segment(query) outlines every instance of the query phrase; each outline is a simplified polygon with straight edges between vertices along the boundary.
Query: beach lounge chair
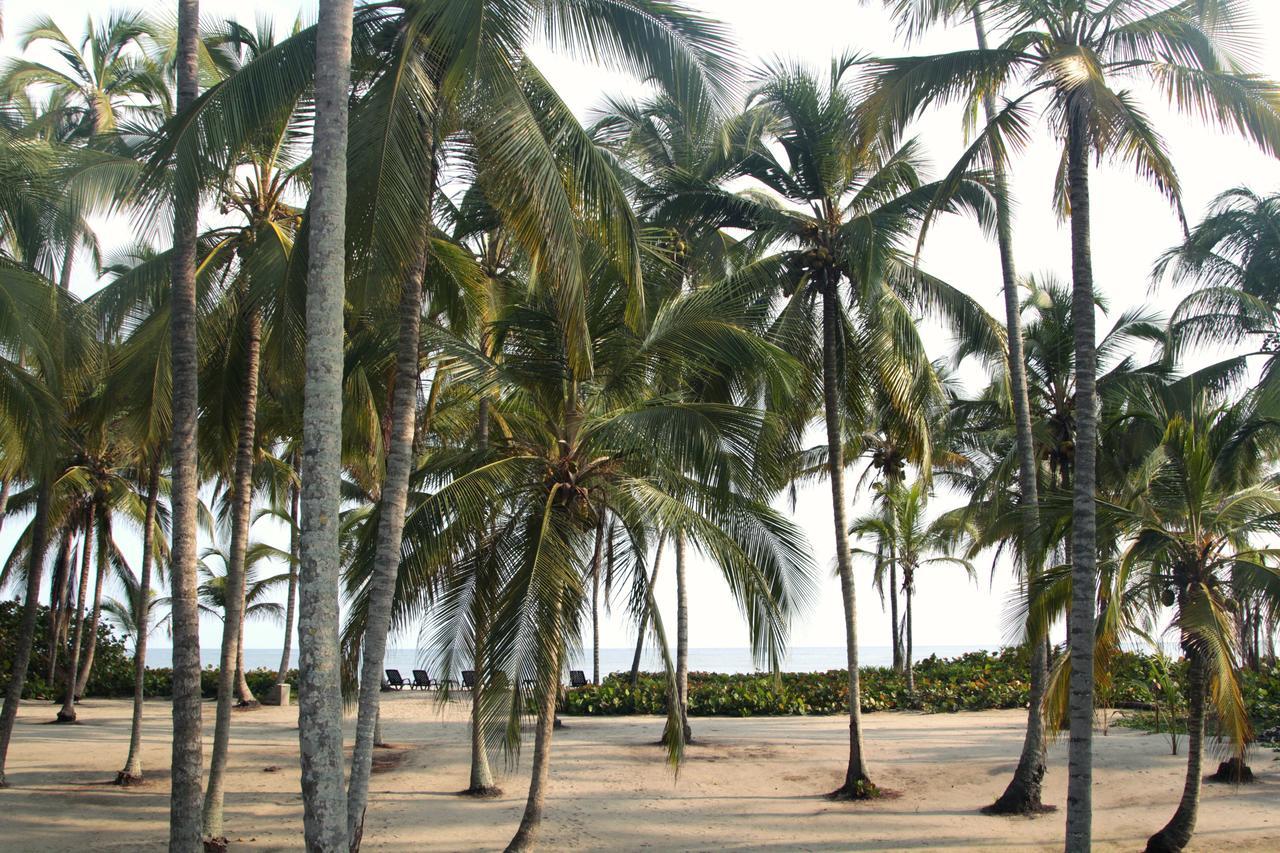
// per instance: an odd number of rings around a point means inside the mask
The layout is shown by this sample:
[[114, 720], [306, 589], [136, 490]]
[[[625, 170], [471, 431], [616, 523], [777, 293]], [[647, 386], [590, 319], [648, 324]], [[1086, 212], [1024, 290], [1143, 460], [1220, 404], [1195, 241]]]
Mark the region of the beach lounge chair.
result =
[[571, 688], [579, 688], [587, 686], [588, 682], [583, 671], [579, 670], [570, 670], [569, 675]]
[[386, 669], [387, 682], [391, 689], [396, 690], [401, 690], [404, 686], [408, 685], [412, 687], [411, 683], [403, 679], [398, 670], [394, 669]]
[[474, 690], [476, 683], [476, 673], [472, 670], [464, 670], [461, 672], [463, 688], [469, 690]]
[[426, 671], [419, 669], [413, 669], [413, 681], [411, 688], [431, 689], [440, 687], [439, 683], [430, 678]]

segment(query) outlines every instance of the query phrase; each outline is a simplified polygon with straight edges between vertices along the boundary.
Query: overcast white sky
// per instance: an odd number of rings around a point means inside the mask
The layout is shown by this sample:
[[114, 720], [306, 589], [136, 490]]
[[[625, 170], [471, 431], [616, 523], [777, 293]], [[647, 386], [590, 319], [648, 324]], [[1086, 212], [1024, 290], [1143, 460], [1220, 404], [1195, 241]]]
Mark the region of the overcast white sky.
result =
[[[878, 56], [908, 53], [879, 4], [839, 0], [691, 0], [691, 5], [730, 24], [746, 66], [777, 56], [798, 58], [824, 68], [832, 56], [849, 50]], [[1157, 255], [1180, 238], [1179, 226], [1167, 203], [1154, 190], [1139, 183], [1126, 167], [1097, 169], [1093, 183], [1093, 251], [1098, 288], [1110, 301], [1113, 313], [1142, 302], [1165, 308], [1174, 298], [1168, 287], [1150, 291], [1150, 268]], [[1280, 189], [1280, 164], [1238, 139], [1170, 112], [1151, 96], [1143, 103], [1165, 136], [1181, 176], [1187, 215], [1195, 222], [1216, 193], [1242, 183], [1267, 193]], [[1008, 637], [1001, 617], [1014, 584], [1007, 566], [999, 566], [989, 586], [990, 558], [981, 562], [977, 587], [955, 569], [939, 568], [918, 580], [916, 645], [996, 645]], [[1019, 272], [1070, 275], [1067, 230], [1057, 221], [1049, 203], [1059, 150], [1043, 137], [1021, 155], [1013, 168], [1012, 188], [1017, 201], [1015, 240]], [[998, 257], [994, 245], [971, 223], [953, 219], [935, 226], [922, 259], [926, 267], [964, 289], [1001, 318]], [[822, 576], [821, 593], [810, 612], [796, 624], [791, 640], [794, 646], [841, 646], [840, 590], [830, 571], [834, 552], [828, 489], [822, 484], [801, 493], [795, 515], [809, 535]], [[691, 574], [691, 644], [694, 648], [747, 646], [746, 633], [725, 585], [712, 566], [699, 564]], [[535, 58], [573, 108], [584, 115], [606, 95], [637, 90], [633, 80], [538, 50]], [[4, 56], [13, 56], [16, 37], [36, 14], [51, 14], [68, 34], [81, 32], [86, 17], [128, 4], [67, 0], [52, 5], [11, 0], [5, 6]], [[268, 13], [287, 25], [301, 11], [313, 17], [314, 2], [229, 0], [201, 3], [204, 15], [235, 16], [246, 22]], [[965, 146], [957, 113], [945, 112], [929, 117], [917, 130], [938, 169], [943, 169]], [[883, 646], [889, 643], [889, 621], [871, 587], [869, 566], [860, 567], [858, 588], [861, 644]], [[1259, 71], [1280, 78], [1280, 2], [1252, 0], [1262, 35]], [[971, 29], [936, 32], [909, 50], [929, 53], [974, 46]], [[602, 628], [605, 648], [632, 644], [632, 627], [614, 617]], [[278, 647], [278, 626], [250, 625], [248, 647]], [[671, 572], [665, 569], [660, 591], [666, 624], [675, 624]], [[102, 238], [109, 247], [131, 236], [117, 226], [104, 228]], [[217, 646], [217, 625], [206, 623], [202, 630], [202, 646]], [[15, 529], [9, 524], [0, 540], [0, 553], [7, 553]], [[171, 13], [171, 2], [130, 6]], [[948, 342], [939, 335], [934, 354], [945, 353]], [[93, 281], [81, 277], [77, 290], [92, 289]], [[169, 639], [158, 632], [153, 644], [167, 647]], [[947, 496], [938, 496], [937, 509], [947, 506]], [[271, 537], [270, 531], [255, 529], [255, 536]], [[412, 636], [394, 644], [412, 646]]]

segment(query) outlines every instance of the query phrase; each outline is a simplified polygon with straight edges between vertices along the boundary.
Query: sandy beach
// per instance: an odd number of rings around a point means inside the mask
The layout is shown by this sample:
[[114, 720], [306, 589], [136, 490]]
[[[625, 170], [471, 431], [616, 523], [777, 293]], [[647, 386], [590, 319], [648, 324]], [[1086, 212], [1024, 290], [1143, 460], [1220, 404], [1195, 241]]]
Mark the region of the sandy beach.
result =
[[[819, 795], [838, 784], [847, 723], [843, 717], [694, 718], [695, 743], [676, 777], [655, 743], [662, 725], [656, 717], [570, 718], [556, 737], [543, 850], [655, 849], [660, 850], [1059, 850], [1062, 836], [1062, 813], [1032, 819], [988, 818], [977, 813], [1006, 783], [1021, 739], [1022, 711], [946, 714], [874, 713], [864, 717], [874, 777], [897, 795], [871, 803], [832, 803]], [[10, 789], [0, 792], [0, 849], [19, 851], [163, 850], [167, 836], [169, 707], [165, 702], [148, 702], [144, 786], [125, 790], [107, 784], [125, 758], [130, 707], [127, 701], [86, 700], [79, 708], [81, 723], [71, 726], [46, 725], [56, 709], [42, 701], [23, 704], [9, 758]], [[504, 797], [483, 802], [454, 795], [466, 783], [468, 754], [463, 704], [444, 707], [427, 695], [404, 692], [384, 697], [384, 734], [397, 748], [379, 752], [364, 850], [500, 850], [518, 823], [527, 786], [528, 761], [502, 778]], [[296, 708], [265, 707], [236, 714], [228, 782], [227, 829], [235, 851], [300, 850], [301, 815], [296, 748]], [[1168, 739], [1113, 727], [1095, 746], [1095, 849], [1134, 850], [1171, 815], [1183, 780], [1184, 758], [1169, 755]], [[1269, 749], [1252, 755], [1259, 784], [1238, 788], [1207, 784], [1193, 850], [1280, 850], [1280, 761]], [[1045, 801], [1062, 805], [1065, 797], [1065, 742], [1052, 746]], [[206, 702], [206, 742], [212, 730], [213, 705]]]

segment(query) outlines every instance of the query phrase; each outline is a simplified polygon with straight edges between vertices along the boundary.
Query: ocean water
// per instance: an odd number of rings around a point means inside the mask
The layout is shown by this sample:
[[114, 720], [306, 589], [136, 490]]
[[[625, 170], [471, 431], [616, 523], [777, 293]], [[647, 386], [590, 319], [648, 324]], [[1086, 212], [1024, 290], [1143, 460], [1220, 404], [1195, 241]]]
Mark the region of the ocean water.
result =
[[[749, 648], [690, 648], [689, 653], [690, 671], [730, 673], [756, 672], [761, 668], [754, 664]], [[786, 672], [823, 671], [845, 667], [845, 651], [843, 647], [798, 647], [790, 650], [782, 668]], [[634, 648], [601, 648], [601, 675], [619, 671], [629, 671], [634, 655]], [[400, 669], [406, 676], [413, 667], [431, 670], [431, 666], [422, 666], [423, 658], [415, 648], [388, 649], [385, 667]], [[954, 645], [918, 646], [914, 649], [915, 660], [921, 660], [930, 656], [953, 657], [972, 651], [983, 649], [993, 651], [998, 647]], [[248, 669], [265, 668], [274, 669], [280, 665], [281, 649], [245, 649], [245, 661]], [[861, 666], [889, 666], [892, 662], [891, 646], [859, 646]], [[148, 652], [148, 666], [167, 667], [171, 662], [171, 648], [150, 648]], [[590, 677], [592, 659], [589, 647], [571, 655], [569, 668], [585, 670]], [[657, 670], [661, 668], [659, 656], [648, 647], [642, 659], [642, 669]], [[202, 664], [206, 666], [216, 665], [219, 658], [219, 648], [202, 649]], [[296, 648], [292, 656], [292, 666], [297, 664]], [[443, 674], [430, 672], [436, 678]]]

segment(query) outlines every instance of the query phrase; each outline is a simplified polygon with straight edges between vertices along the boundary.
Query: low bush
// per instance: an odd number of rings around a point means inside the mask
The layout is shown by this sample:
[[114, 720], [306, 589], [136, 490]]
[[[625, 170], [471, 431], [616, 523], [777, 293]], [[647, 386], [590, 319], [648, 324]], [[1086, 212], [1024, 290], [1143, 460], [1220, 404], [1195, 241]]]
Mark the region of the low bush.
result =
[[[861, 669], [861, 707], [863, 711], [908, 710], [935, 712], [1021, 708], [1027, 706], [1029, 690], [1028, 662], [1023, 650], [1007, 649], [997, 653], [975, 652], [948, 659], [932, 657], [916, 663], [914, 692], [907, 692], [904, 676], [885, 666]], [[752, 674], [689, 673], [689, 712], [695, 716], [756, 716], [844, 714], [848, 709], [847, 675], [843, 669], [812, 673]], [[578, 715], [666, 714], [666, 680], [660, 673], [643, 673], [633, 688], [627, 673], [614, 673], [600, 684], [567, 691], [563, 705], [564, 714]], [[1152, 657], [1126, 651], [1115, 658], [1106, 701], [1113, 708], [1149, 709], [1157, 698], [1152, 677]], [[1243, 693], [1259, 732], [1280, 726], [1280, 669], [1266, 668], [1262, 673], [1243, 672]], [[1178, 662], [1170, 667], [1174, 680], [1186, 680], [1186, 662]]]

